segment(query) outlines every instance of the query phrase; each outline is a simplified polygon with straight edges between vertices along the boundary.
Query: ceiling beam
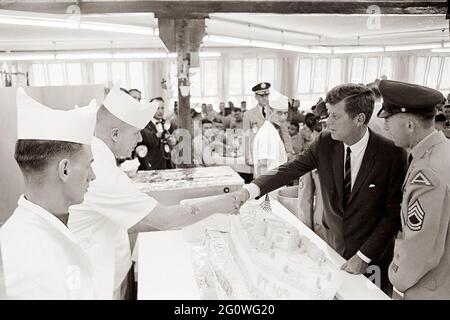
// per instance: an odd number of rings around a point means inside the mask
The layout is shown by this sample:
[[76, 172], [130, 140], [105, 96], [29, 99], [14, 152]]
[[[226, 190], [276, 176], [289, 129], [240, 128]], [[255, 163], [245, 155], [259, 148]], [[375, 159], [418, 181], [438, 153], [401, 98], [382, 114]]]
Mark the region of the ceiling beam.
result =
[[239, 12], [258, 13], [303, 14], [368, 14], [368, 8], [373, 5], [379, 6], [381, 14], [447, 14], [447, 0], [441, 0], [367, 0], [351, 1], [347, 0], [335, 1], [322, 0], [266, 1], [256, 1], [252, 0], [242, 1], [227, 0], [215, 1], [188, 1], [182, 0], [180, 1], [89, 1], [59, 2], [55, 1], [39, 2], [6, 1], [0, 3], [0, 9], [52, 13], [65, 13], [69, 5], [76, 4], [80, 7], [82, 14], [149, 12], [154, 12], [157, 17], [184, 18], [196, 18], [207, 17], [209, 13], [235, 13]]

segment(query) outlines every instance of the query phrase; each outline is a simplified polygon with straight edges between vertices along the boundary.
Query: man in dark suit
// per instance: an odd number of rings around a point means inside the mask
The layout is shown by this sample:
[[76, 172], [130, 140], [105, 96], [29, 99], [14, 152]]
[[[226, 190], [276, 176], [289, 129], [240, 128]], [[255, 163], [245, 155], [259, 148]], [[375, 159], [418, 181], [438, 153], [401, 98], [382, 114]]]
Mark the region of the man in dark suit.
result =
[[[142, 155], [137, 151], [139, 158], [140, 165], [138, 170], [151, 170], [172, 169], [171, 154], [171, 148], [176, 144], [176, 140], [170, 132], [170, 125], [166, 125], [164, 118], [164, 100], [160, 97], [153, 98], [150, 102], [158, 101], [159, 106], [153, 118], [141, 132], [142, 138], [142, 142], [138, 144], [147, 147], [147, 153]], [[136, 150], [140, 150], [137, 147]]]
[[362, 85], [347, 84], [333, 88], [327, 95], [326, 99], [329, 116], [327, 122], [329, 131], [321, 133], [308, 149], [291, 161], [258, 178], [241, 190], [241, 201], [263, 195], [284, 185], [317, 168], [322, 189], [324, 210], [323, 222], [327, 242], [348, 261], [341, 268], [353, 274], [365, 273], [370, 263], [377, 265], [381, 268], [381, 288], [390, 295], [392, 287], [387, 279], [387, 270], [393, 255], [394, 239], [400, 227], [400, 205], [402, 197], [402, 184], [405, 176], [406, 162], [406, 154], [404, 150], [396, 146], [390, 141], [368, 129], [367, 125], [374, 109], [374, 95], [370, 89]]

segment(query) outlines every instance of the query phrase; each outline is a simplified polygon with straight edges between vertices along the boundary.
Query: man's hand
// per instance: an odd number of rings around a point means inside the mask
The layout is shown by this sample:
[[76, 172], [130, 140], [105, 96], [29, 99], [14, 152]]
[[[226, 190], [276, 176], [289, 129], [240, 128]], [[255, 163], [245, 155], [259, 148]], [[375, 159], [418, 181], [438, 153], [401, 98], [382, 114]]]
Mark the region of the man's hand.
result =
[[253, 167], [254, 166], [253, 161], [252, 163], [249, 159], [245, 159], [246, 166], [247, 165], [251, 167]]
[[239, 213], [239, 210], [244, 203], [249, 199], [250, 195], [247, 189], [243, 188], [240, 189], [240, 190], [230, 193], [230, 197], [231, 195], [233, 198], [235, 209], [235, 214]]
[[365, 262], [356, 254], [353, 256], [346, 262], [341, 266], [341, 270], [344, 270], [349, 273], [356, 274], [361, 274], [366, 272], [367, 271], [368, 263]]
[[169, 135], [166, 139], [169, 146], [173, 147], [174, 146], [177, 144], [177, 140], [176, 139], [173, 135]]

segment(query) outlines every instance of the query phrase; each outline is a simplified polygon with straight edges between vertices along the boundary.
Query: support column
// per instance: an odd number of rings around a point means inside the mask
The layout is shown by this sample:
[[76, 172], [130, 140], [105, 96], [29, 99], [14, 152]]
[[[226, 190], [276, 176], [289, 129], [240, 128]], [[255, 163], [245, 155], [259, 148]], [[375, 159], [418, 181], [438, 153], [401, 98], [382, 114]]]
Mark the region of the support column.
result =
[[[177, 53], [178, 100], [178, 108], [180, 124], [180, 128], [189, 131], [191, 138], [191, 146], [193, 138], [192, 121], [190, 111], [190, 86], [189, 69], [192, 67], [199, 67], [199, 48], [205, 33], [205, 17], [199, 18], [159, 18], [158, 23], [160, 32], [160, 36], [168, 51]], [[190, 167], [193, 163], [193, 149], [191, 148], [190, 157], [190, 161], [179, 166], [183, 167]]]

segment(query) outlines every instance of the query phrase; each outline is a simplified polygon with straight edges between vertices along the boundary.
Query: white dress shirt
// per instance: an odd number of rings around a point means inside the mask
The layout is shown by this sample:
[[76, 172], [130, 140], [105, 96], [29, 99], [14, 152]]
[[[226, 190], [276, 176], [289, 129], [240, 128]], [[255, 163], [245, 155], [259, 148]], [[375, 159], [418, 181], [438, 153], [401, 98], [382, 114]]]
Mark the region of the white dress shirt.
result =
[[117, 166], [115, 158], [112, 152], [104, 142], [94, 136], [91, 147], [94, 158], [92, 167], [97, 179], [91, 182], [82, 204], [70, 207], [69, 224], [70, 229], [80, 238], [83, 247], [91, 259], [94, 270], [94, 278], [97, 287], [101, 289], [101, 299], [119, 298], [120, 288], [131, 266], [130, 244], [128, 234], [128, 229], [136, 224], [149, 214], [157, 204], [156, 200], [138, 190], [126, 174]]
[[361, 139], [353, 145], [349, 146], [344, 143], [344, 155], [343, 162], [345, 165], [346, 153], [347, 147], [350, 147], [351, 151], [350, 157], [351, 175], [351, 187], [353, 188], [354, 183], [358, 174], [365, 152], [369, 139], [369, 131], [367, 128], [365, 133]]
[[7, 221], [0, 230], [0, 240], [7, 298], [12, 299], [48, 299], [55, 300], [92, 299], [96, 298], [93, 279], [93, 272], [88, 255], [84, 252], [73, 234], [58, 218], [43, 208], [29, 201], [22, 195], [18, 201], [18, 206], [11, 217]]

